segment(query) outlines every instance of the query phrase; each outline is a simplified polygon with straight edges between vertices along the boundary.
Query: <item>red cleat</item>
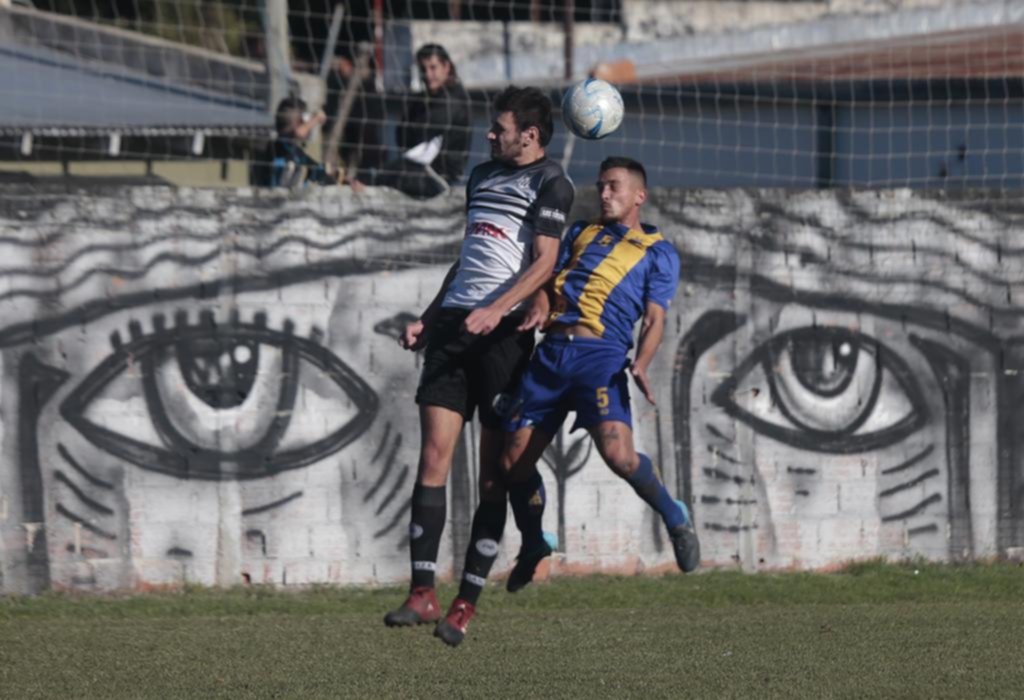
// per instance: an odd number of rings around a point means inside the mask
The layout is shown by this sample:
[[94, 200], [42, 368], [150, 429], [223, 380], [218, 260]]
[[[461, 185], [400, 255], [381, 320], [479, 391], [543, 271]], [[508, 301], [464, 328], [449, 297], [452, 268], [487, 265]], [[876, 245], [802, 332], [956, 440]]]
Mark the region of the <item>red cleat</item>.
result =
[[451, 605], [445, 618], [435, 628], [434, 635], [438, 637], [448, 645], [454, 647], [459, 645], [464, 638], [469, 622], [475, 613], [475, 605], [457, 597]]
[[440, 617], [440, 609], [434, 589], [430, 587], [417, 587], [412, 589], [409, 595], [400, 607], [386, 614], [384, 620], [386, 625], [390, 627], [403, 626], [412, 626], [437, 621]]

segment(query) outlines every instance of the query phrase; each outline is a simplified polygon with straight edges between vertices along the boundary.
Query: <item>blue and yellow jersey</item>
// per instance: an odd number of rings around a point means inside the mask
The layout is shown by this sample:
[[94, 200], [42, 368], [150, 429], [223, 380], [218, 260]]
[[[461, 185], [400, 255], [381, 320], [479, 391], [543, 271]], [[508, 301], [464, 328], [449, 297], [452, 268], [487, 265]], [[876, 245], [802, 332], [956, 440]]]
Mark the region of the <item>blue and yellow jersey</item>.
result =
[[584, 325], [599, 336], [631, 346], [634, 325], [643, 314], [648, 302], [654, 302], [667, 309], [679, 283], [679, 258], [674, 246], [664, 238], [656, 228], [642, 223], [642, 230], [631, 229], [621, 224], [592, 224], [577, 222], [568, 231], [561, 244], [554, 287], [556, 295], [549, 321], [573, 325]]

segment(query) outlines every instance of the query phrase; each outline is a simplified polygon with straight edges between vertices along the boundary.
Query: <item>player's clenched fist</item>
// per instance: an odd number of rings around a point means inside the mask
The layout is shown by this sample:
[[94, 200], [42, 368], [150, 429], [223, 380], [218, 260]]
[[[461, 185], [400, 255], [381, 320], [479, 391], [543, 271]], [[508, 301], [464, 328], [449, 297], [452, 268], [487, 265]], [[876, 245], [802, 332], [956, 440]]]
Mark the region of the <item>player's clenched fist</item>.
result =
[[490, 307], [486, 307], [474, 310], [466, 317], [464, 324], [465, 330], [474, 335], [487, 335], [497, 327], [501, 322], [503, 318], [503, 313]]
[[425, 326], [422, 320], [417, 320], [407, 325], [402, 335], [399, 339], [400, 346], [408, 350], [417, 350], [421, 348], [425, 345], [427, 337]]

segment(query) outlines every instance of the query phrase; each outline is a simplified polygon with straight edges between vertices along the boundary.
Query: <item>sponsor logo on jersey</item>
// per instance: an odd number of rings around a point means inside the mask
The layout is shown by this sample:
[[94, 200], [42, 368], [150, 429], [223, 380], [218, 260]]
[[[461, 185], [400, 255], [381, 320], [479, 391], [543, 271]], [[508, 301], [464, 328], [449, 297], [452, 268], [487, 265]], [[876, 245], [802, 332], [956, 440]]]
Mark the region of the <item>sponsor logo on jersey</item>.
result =
[[509, 238], [503, 229], [491, 223], [480, 221], [472, 224], [467, 231], [467, 236], [488, 236], [494, 238], [505, 239]]
[[539, 217], [544, 218], [561, 223], [565, 223], [566, 219], [566, 214], [560, 210], [543, 206], [539, 211]]

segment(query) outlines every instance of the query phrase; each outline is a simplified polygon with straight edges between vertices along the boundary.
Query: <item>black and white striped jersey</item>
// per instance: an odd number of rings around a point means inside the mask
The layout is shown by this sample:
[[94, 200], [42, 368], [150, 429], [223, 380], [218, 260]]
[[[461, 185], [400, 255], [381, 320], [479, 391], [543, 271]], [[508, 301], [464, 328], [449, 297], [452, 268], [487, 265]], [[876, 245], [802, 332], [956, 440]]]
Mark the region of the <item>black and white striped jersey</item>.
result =
[[532, 261], [532, 246], [535, 235], [561, 237], [574, 197], [574, 187], [559, 164], [544, 157], [538, 161], [524, 166], [514, 166], [495, 160], [479, 165], [472, 171], [467, 186], [467, 224], [456, 276], [449, 285], [442, 306], [473, 309], [488, 306], [512, 286]]

